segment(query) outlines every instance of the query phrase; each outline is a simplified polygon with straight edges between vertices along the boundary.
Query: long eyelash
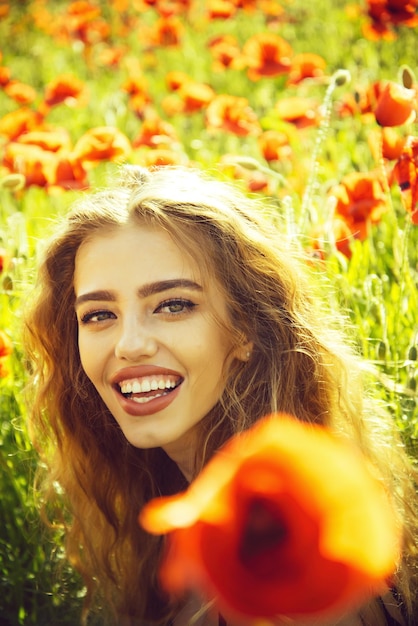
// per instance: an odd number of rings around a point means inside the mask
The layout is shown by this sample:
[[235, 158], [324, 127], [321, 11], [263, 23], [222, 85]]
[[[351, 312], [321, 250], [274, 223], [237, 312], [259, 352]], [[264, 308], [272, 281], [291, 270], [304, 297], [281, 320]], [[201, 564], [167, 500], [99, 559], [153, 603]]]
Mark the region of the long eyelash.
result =
[[83, 314], [80, 320], [82, 324], [87, 324], [91, 321], [93, 317], [102, 314], [106, 314], [109, 312], [105, 310], [94, 310]]
[[164, 301], [160, 303], [156, 310], [160, 310], [171, 305], [176, 305], [180, 304], [184, 307], [185, 311], [190, 311], [197, 306], [196, 304], [189, 300], [181, 298], [172, 298]]

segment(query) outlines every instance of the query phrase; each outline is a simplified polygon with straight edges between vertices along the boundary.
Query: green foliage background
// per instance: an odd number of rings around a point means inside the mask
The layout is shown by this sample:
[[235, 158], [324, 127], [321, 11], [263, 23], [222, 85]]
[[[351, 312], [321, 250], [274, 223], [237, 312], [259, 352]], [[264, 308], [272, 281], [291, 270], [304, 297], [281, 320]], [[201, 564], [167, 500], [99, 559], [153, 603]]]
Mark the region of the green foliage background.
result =
[[[0, 190], [0, 247], [5, 247], [14, 262], [0, 277], [0, 326], [14, 341], [14, 352], [9, 359], [10, 375], [0, 381], [0, 623], [11, 626], [77, 625], [83, 591], [79, 581], [63, 562], [61, 534], [46, 535], [38, 516], [32, 485], [37, 459], [32, 450], [25, 422], [24, 388], [26, 375], [20, 340], [21, 317], [40, 243], [51, 230], [55, 217], [65, 212], [76, 195], [74, 191], [52, 196], [39, 186], [17, 191], [3, 186]], [[277, 32], [292, 45], [294, 52], [316, 52], [326, 60], [328, 77], [341, 68], [350, 71], [351, 82], [335, 88], [330, 98], [328, 117], [320, 130], [315, 128], [301, 135], [294, 131], [292, 147], [298, 167], [293, 171], [278, 166], [277, 173], [288, 176], [293, 186], [285, 193], [273, 171], [270, 175], [282, 200], [277, 210], [287, 210], [290, 226], [300, 235], [307, 236], [304, 210], [308, 199], [310, 223], [323, 225], [327, 219], [327, 189], [351, 171], [367, 171], [375, 167], [367, 141], [371, 127], [358, 115], [342, 118], [335, 114], [337, 101], [347, 92], [354, 92], [380, 79], [397, 80], [401, 66], [416, 63], [416, 31], [400, 26], [396, 40], [371, 42], [362, 36], [364, 3], [350, 3], [360, 10], [351, 18], [347, 2], [326, 0], [283, 2], [286, 18]], [[417, 455], [418, 419], [417, 387], [418, 309], [418, 230], [411, 223], [394, 188], [388, 195], [389, 210], [364, 243], [356, 240], [350, 262], [337, 251], [331, 240], [328, 244], [328, 258], [324, 270], [336, 297], [356, 327], [356, 340], [365, 357], [377, 364], [383, 376], [389, 375], [393, 383], [381, 386], [382, 399], [390, 406], [410, 452]], [[35, 13], [44, 7], [52, 17], [62, 15], [68, 1], [32, 1], [11, 3], [9, 14], [0, 21], [1, 62], [12, 70], [13, 77], [34, 87], [41, 94], [46, 84], [61, 73], [73, 72], [88, 85], [89, 99], [84, 107], [57, 106], [49, 115], [49, 123], [67, 128], [74, 142], [90, 127], [104, 125], [116, 126], [132, 140], [140, 130], [141, 121], [129, 108], [126, 94], [121, 88], [125, 72], [87, 62], [82, 45], [75, 40], [71, 45], [48, 35], [48, 24], [36, 25]], [[102, 15], [110, 25], [113, 44], [122, 44], [141, 62], [154, 108], [164, 117], [160, 103], [167, 94], [166, 72], [179, 68], [198, 81], [209, 83], [216, 92], [245, 96], [256, 113], [264, 129], [283, 127], [272, 106], [279, 98], [295, 94], [325, 100], [326, 85], [309, 81], [295, 88], [287, 87], [285, 78], [265, 79], [253, 84], [241, 69], [214, 73], [207, 42], [218, 34], [233, 34], [242, 45], [252, 34], [267, 30], [265, 15], [260, 11], [250, 14], [240, 10], [234, 18], [207, 22], [203, 3], [192, 24], [184, 21], [185, 30], [180, 46], [149, 49], [137, 30], [120, 33], [122, 17], [110, 3], [101, 2]], [[202, 113], [189, 115], [179, 114], [170, 119], [180, 137], [176, 149], [182, 157], [206, 168], [215, 169], [224, 154], [255, 159], [266, 168], [254, 138], [207, 131]], [[101, 184], [111, 170], [106, 162], [91, 172], [91, 184]], [[0, 91], [0, 117], [17, 108], [16, 103]], [[159, 17], [151, 7], [140, 18], [151, 27]], [[142, 154], [140, 149], [132, 155], [132, 162], [141, 162]], [[404, 130], [413, 135], [414, 127]]]

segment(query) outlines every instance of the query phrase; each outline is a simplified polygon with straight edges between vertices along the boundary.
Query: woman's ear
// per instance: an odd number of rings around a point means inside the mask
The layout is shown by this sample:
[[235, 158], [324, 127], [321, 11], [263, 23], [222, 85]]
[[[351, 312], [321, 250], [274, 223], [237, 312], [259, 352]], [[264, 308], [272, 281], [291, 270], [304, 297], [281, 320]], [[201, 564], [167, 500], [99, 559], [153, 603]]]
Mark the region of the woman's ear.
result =
[[254, 345], [252, 341], [247, 341], [244, 343], [240, 343], [234, 351], [234, 357], [239, 360], [243, 362], [247, 362], [251, 357], [253, 351]]

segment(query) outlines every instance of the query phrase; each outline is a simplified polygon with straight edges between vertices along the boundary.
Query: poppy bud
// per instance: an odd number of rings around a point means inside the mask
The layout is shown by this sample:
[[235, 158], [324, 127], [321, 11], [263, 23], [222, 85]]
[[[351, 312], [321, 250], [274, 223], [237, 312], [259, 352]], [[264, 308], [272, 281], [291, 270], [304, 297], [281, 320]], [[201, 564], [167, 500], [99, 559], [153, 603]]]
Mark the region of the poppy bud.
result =
[[414, 89], [409, 89], [390, 81], [383, 90], [378, 99], [375, 110], [375, 116], [376, 120], [380, 126], [397, 126], [413, 122], [416, 114], [415, 110], [416, 104], [416, 93]]

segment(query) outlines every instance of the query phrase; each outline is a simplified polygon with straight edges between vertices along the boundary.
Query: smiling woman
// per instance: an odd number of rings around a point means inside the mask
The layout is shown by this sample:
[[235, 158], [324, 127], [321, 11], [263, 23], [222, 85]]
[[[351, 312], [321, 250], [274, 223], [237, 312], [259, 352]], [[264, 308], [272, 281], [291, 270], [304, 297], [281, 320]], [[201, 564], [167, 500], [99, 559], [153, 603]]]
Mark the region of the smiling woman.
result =
[[51, 240], [39, 270], [38, 291], [26, 320], [26, 344], [34, 378], [35, 397], [31, 399], [31, 423], [34, 441], [48, 471], [44, 478], [46, 503], [56, 502], [58, 514], [63, 508], [55, 486], [60, 484], [68, 514], [66, 550], [71, 563], [82, 573], [87, 589], [84, 620], [102, 605], [101, 619], [114, 626], [213, 624], [201, 601], [189, 597], [172, 597], [161, 587], [159, 575], [165, 541], [138, 526], [138, 513], [156, 496], [173, 496], [199, 481], [203, 468], [226, 442], [274, 411], [297, 417], [300, 421], [321, 426], [361, 451], [384, 487], [403, 540], [403, 554], [391, 583], [392, 593], [345, 614], [341, 625], [412, 624], [417, 552], [417, 505], [410, 465], [389, 418], [362, 389], [364, 366], [336, 329], [336, 312], [327, 310], [324, 300], [315, 296], [308, 265], [301, 262], [293, 244], [263, 216], [267, 209], [229, 185], [192, 170], [166, 167], [151, 170], [126, 167], [123, 178], [116, 187], [82, 197]]
[[[188, 478], [192, 478], [193, 468], [189, 468], [192, 433], [217, 402], [222, 394], [226, 379], [228, 358], [239, 358], [240, 348], [233, 353], [227, 328], [230, 324], [225, 300], [215, 280], [203, 282], [197, 263], [175, 243], [170, 235], [160, 227], [138, 224], [129, 224], [92, 236], [79, 247], [75, 261], [74, 283], [78, 324], [78, 342], [82, 367], [130, 443], [138, 448], [163, 447]], [[126, 269], [140, 267], [140, 272]]]

